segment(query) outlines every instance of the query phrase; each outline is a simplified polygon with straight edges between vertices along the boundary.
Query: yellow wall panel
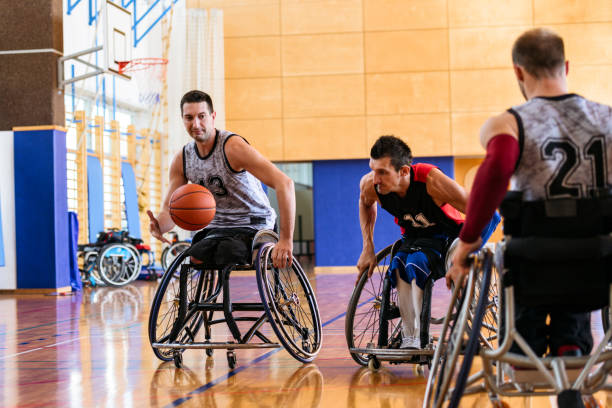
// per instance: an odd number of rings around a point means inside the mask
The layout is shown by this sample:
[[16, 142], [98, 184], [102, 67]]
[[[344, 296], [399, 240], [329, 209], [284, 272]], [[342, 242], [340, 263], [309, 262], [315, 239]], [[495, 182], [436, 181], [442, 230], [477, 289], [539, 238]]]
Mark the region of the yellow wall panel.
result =
[[358, 117], [343, 117], [308, 119], [285, 119], [284, 124], [285, 143], [284, 160], [315, 160], [361, 158], [368, 157], [365, 132], [365, 121], [364, 116]]
[[501, 113], [501, 109], [499, 112], [460, 113], [453, 113], [451, 117], [452, 125], [452, 141], [453, 149], [452, 154], [458, 156], [467, 156], [484, 155], [485, 151], [481, 146], [479, 137], [481, 128], [488, 117]]
[[287, 77], [283, 79], [283, 100], [284, 114], [286, 118], [330, 116], [364, 115], [364, 80], [362, 75], [334, 75], [332, 76], [321, 76]]
[[278, 0], [268, 0], [264, 2], [257, 0], [199, 0], [199, 8], [218, 8], [223, 10], [224, 16], [223, 20], [225, 37], [280, 35], [280, 5]]
[[225, 83], [226, 85], [226, 116], [227, 120], [236, 119], [281, 118], [281, 82], [280, 78], [264, 78], [262, 79], [227, 79]]
[[276, 37], [252, 37], [230, 38], [225, 39], [225, 74], [226, 78], [248, 78], [259, 77], [280, 76], [280, 39], [277, 35]]
[[367, 116], [367, 132], [368, 150], [381, 135], [393, 135], [401, 138], [408, 144], [412, 151], [414, 156], [447, 156], [451, 154], [450, 122], [448, 113], [438, 113], [434, 114], [395, 115], [373, 116]]
[[454, 112], [468, 111], [475, 112], [503, 111], [513, 105], [524, 102], [524, 100], [517, 85], [513, 70], [509, 69], [499, 69], [464, 71], [455, 71], [451, 72], [451, 98], [452, 108]]
[[259, 119], [255, 120], [237, 120], [227, 121], [227, 129], [243, 137], [254, 147], [267, 158], [271, 160], [283, 160], [283, 148], [282, 123], [281, 119]]
[[282, 19], [281, 26], [283, 34], [337, 33], [342, 32], [361, 32], [363, 28], [362, 3], [361, 0], [326, 0], [324, 5], [319, 1], [289, 0], [282, 0], [281, 5]]
[[367, 111], [368, 115], [385, 114], [425, 113], [442, 112], [449, 112], [449, 85], [447, 72], [425, 72], [420, 73], [378, 74], [366, 75]]
[[282, 56], [283, 72], [284, 76], [301, 75], [314, 75], [356, 73], [363, 73], [363, 34], [340, 34], [282, 37]]
[[469, 192], [471, 189], [474, 174], [475, 170], [479, 167], [483, 160], [482, 158], [459, 158], [454, 160], [454, 177], [455, 181], [462, 186]]
[[377, 31], [414, 29], [433, 28], [447, 28], [447, 0], [364, 0], [364, 18], [366, 31]]
[[494, 1], [486, 0], [449, 0], [449, 26], [453, 28], [460, 27], [495, 26], [532, 25], [532, 0], [498, 0]]
[[612, 48], [610, 44], [612, 37], [612, 24], [578, 24], [551, 26], [564, 40], [566, 58], [570, 61], [570, 74], [574, 64], [612, 64]]
[[439, 30], [420, 30], [385, 32], [374, 32], [366, 33], [365, 40], [366, 72], [386, 72], [448, 70], [448, 29]]
[[534, 0], [534, 20], [536, 25], [556, 23], [571, 23], [612, 21], [612, 3], [608, 0], [576, 0], [572, 1], [568, 0], [563, 1], [555, 0]]
[[451, 69], [472, 69], [495, 68], [506, 68], [511, 67], [512, 62], [511, 53], [511, 48], [516, 38], [523, 32], [532, 27], [526, 26], [519, 26], [515, 27], [489, 27], [450, 29], [450, 65]]
[[594, 101], [610, 105], [612, 105], [612, 65], [607, 65], [603, 66], [578, 66], [570, 67], [570, 72], [568, 78], [569, 88], [570, 92], [574, 92]]

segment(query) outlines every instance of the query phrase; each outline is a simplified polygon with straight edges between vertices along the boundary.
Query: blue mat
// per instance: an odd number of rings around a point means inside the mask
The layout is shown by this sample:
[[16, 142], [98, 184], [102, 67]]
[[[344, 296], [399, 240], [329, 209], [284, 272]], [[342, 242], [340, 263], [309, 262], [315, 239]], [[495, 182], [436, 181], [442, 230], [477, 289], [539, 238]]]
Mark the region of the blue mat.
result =
[[138, 199], [135, 174], [130, 163], [126, 162], [122, 162], [122, 174], [125, 202], [127, 222], [127, 226], [130, 236], [136, 238], [141, 238], [140, 218], [139, 217]]
[[103, 179], [102, 168], [99, 159], [94, 156], [87, 156], [87, 163], [88, 195], [88, 206], [89, 212], [88, 216], [89, 228], [89, 242], [96, 242], [97, 237], [99, 232], [104, 231], [104, 202]]

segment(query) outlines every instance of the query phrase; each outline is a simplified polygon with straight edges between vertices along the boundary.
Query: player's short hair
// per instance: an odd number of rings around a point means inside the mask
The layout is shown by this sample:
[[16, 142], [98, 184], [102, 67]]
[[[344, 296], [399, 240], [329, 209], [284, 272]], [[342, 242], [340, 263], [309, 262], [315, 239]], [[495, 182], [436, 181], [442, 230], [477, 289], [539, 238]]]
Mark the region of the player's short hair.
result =
[[209, 113], [213, 113], [213, 105], [211, 97], [207, 93], [197, 90], [192, 90], [183, 95], [180, 103], [181, 113], [182, 115], [183, 111], [183, 105], [186, 103], [193, 103], [206, 102], [209, 109]]
[[564, 66], [565, 60], [563, 39], [552, 30], [541, 28], [536, 28], [524, 32], [515, 42], [512, 49], [512, 59], [514, 64], [523, 67], [530, 74], [537, 78], [544, 77], [555, 77]]
[[392, 165], [398, 172], [400, 168], [405, 165], [411, 165], [412, 161], [412, 152], [408, 145], [402, 140], [392, 135], [386, 135], [378, 138], [372, 147], [370, 153], [370, 157], [376, 160], [385, 157], [389, 157]]

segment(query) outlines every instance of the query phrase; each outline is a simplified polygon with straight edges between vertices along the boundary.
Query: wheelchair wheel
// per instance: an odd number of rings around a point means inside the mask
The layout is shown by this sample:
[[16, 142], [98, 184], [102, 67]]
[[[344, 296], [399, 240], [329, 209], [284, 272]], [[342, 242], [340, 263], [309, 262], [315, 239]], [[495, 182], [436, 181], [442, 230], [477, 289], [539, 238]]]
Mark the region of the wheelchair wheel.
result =
[[[357, 348], [364, 349], [368, 347], [375, 347], [379, 344], [380, 322], [380, 313], [382, 306], [385, 276], [391, 260], [393, 244], [376, 253], [377, 265], [374, 270], [372, 277], [368, 279], [367, 274], [363, 273], [353, 291], [347, 310], [345, 324], [345, 334], [349, 350]], [[351, 356], [359, 365], [368, 366], [369, 360], [368, 354], [351, 352]], [[391, 322], [391, 334], [400, 329], [400, 319]], [[396, 302], [393, 298], [397, 292], [393, 290], [389, 294], [392, 302]], [[391, 343], [393, 338], [387, 338], [387, 344]]]
[[119, 243], [104, 245], [99, 254], [97, 260], [98, 272], [101, 278], [107, 285], [114, 286], [122, 286], [128, 283], [137, 277], [140, 272], [141, 264], [139, 255], [126, 245]]
[[[186, 253], [181, 253], [162, 277], [154, 297], [148, 324], [149, 340], [151, 344], [158, 343], [171, 343], [175, 342], [183, 344], [193, 342], [204, 320], [203, 314], [192, 311], [188, 313], [189, 305], [199, 298], [198, 289], [202, 289], [198, 284], [202, 275], [201, 271], [191, 268]], [[172, 361], [176, 353], [171, 349], [163, 349], [153, 348], [154, 354], [163, 361]], [[176, 271], [185, 269], [185, 296], [182, 302], [180, 291], [180, 280]]]
[[[469, 274], [464, 288], [454, 288], [448, 311], [444, 321], [439, 341], [434, 356], [426, 388], [424, 399], [424, 406], [431, 407], [458, 407], [458, 400], [449, 402], [449, 398], [455, 394], [448, 395], [452, 381], [456, 380], [456, 385], [452, 391], [457, 391], [455, 398], [460, 397], [465, 387], [465, 382], [470, 369], [472, 360], [482, 336], [481, 325], [489, 300], [489, 296], [479, 296], [480, 293], [489, 293], [492, 257], [488, 251], [485, 257], [487, 268], [481, 273], [482, 267], [472, 267]], [[457, 373], [457, 365], [460, 354], [465, 354], [459, 371], [465, 378], [461, 379]], [[477, 330], [470, 329], [476, 326]], [[480, 275], [485, 275], [481, 280]]]
[[257, 281], [260, 294], [268, 320], [279, 340], [290, 354], [296, 359], [304, 363], [312, 361], [318, 353], [322, 344], [322, 331], [319, 312], [315, 296], [306, 275], [294, 257], [291, 267], [280, 269], [273, 267], [270, 255], [274, 244], [268, 243], [260, 247], [255, 265], [257, 273]]
[[170, 246], [164, 249], [162, 253], [161, 260], [161, 264], [164, 271], [165, 271], [175, 258], [182, 252], [190, 247], [190, 242], [179, 241], [174, 243]]

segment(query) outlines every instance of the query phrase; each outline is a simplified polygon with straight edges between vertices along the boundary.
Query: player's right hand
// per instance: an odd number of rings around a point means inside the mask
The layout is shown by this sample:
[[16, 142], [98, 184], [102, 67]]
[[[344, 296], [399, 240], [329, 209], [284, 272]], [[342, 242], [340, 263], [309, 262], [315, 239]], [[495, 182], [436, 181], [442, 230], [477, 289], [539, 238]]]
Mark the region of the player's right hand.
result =
[[147, 214], [149, 217], [150, 221], [149, 230], [152, 236], [162, 242], [170, 244], [172, 243], [164, 237], [161, 231], [159, 224], [159, 222], [150, 210], [147, 210]]
[[376, 260], [376, 256], [374, 252], [370, 250], [364, 250], [361, 254], [357, 263], [358, 275], [355, 285], [360, 281], [361, 275], [367, 271], [368, 277], [369, 278], [372, 276], [374, 269], [377, 264]]

